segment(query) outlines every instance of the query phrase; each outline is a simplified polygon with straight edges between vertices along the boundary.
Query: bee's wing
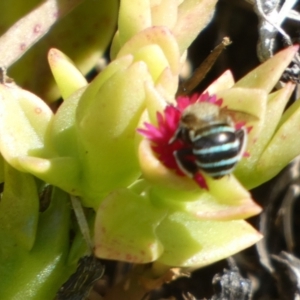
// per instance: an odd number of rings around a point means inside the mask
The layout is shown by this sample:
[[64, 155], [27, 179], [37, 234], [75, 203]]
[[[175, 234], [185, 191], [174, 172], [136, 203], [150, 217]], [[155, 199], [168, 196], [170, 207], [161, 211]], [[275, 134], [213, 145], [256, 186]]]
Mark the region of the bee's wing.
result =
[[222, 115], [229, 116], [233, 119], [235, 123], [240, 122], [247, 123], [251, 123], [257, 121], [259, 121], [259, 119], [257, 116], [243, 112], [235, 110], [227, 109], [229, 108], [225, 107], [220, 109], [220, 112]]

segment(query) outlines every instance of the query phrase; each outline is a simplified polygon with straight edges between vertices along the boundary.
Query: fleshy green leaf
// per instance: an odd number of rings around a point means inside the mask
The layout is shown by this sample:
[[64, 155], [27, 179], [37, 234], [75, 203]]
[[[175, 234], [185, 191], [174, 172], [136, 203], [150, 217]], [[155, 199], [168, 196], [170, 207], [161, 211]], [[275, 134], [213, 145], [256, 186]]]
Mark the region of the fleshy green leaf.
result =
[[60, 51], [56, 49], [50, 49], [48, 56], [48, 61], [53, 75], [60, 91], [62, 98], [65, 99], [69, 97], [73, 93], [83, 87], [87, 85], [87, 82], [85, 78], [82, 74], [77, 68], [71, 60], [71, 59], [64, 54]]
[[52, 150], [45, 148], [45, 141], [47, 132], [47, 128], [52, 118], [52, 113], [49, 107], [39, 98], [33, 94], [13, 85], [0, 84], [0, 137], [1, 135], [0, 144], [1, 152], [5, 159], [16, 168], [22, 170], [22, 168], [18, 162], [18, 157], [29, 155], [47, 155], [45, 154]]
[[257, 214], [262, 210], [252, 199], [250, 194], [239, 183], [234, 176], [229, 176], [218, 180], [207, 178], [206, 180], [209, 187], [208, 191], [196, 187], [192, 189], [185, 190], [177, 188], [176, 186], [170, 187], [155, 185], [151, 188], [150, 196], [151, 200], [159, 206], [163, 205], [172, 209], [186, 212], [199, 219], [208, 220], [225, 220], [244, 219]]
[[[216, 93], [218, 98], [222, 98], [223, 102], [222, 106], [227, 106], [229, 109], [239, 113], [251, 115], [249, 117], [256, 120], [260, 119], [265, 115], [267, 98], [268, 95], [264, 90], [258, 89], [238, 88], [233, 88], [225, 90]], [[242, 115], [244, 118], [249, 116]], [[248, 121], [247, 119], [243, 121]]]
[[146, 66], [143, 62], [136, 62], [128, 68], [124, 70], [120, 70], [106, 82], [102, 86], [93, 100], [88, 100], [89, 106], [84, 115], [78, 115], [76, 123], [80, 148], [80, 156], [83, 168], [82, 181], [86, 195], [84, 200], [86, 204], [98, 206], [99, 202], [103, 196], [115, 188], [127, 186], [139, 177], [140, 172], [134, 146], [134, 137], [136, 133], [136, 127], [141, 114], [144, 108], [145, 94], [144, 86], [146, 82], [152, 82]]
[[80, 98], [85, 91], [85, 88], [81, 88], [83, 89], [78, 90], [62, 103], [53, 118], [53, 121], [49, 125], [49, 140], [53, 145], [53, 147], [59, 156], [63, 156], [67, 157], [78, 158], [78, 144], [76, 128], [75, 124], [76, 116], [76, 112]]
[[257, 172], [267, 180], [274, 176], [283, 168], [294, 158], [299, 155], [300, 151], [299, 129], [300, 127], [300, 108], [299, 101], [297, 101], [284, 113], [290, 116], [287, 118], [283, 117], [285, 121], [281, 123], [275, 134], [270, 142], [267, 146], [258, 163]]
[[235, 83], [234, 80], [233, 76], [230, 70], [227, 70], [220, 76], [215, 80], [213, 82], [204, 92], [207, 92], [211, 95], [215, 94], [220, 91], [229, 89], [233, 87]]
[[134, 61], [142, 61], [146, 63], [148, 67], [149, 71], [149, 72], [152, 76], [154, 83], [158, 79], [164, 69], [168, 67], [168, 61], [165, 56], [162, 50], [158, 45], [152, 44], [153, 45], [148, 45], [141, 48], [140, 49], [140, 50], [135, 53], [134, 57]]
[[155, 26], [165, 26], [169, 28], [173, 28], [175, 25], [177, 20], [178, 14], [178, 6], [179, 2], [183, 2], [184, 1], [165, 0], [163, 1], [157, 1], [157, 3], [153, 3], [153, 1], [149, 1], [151, 2], [151, 9], [152, 25]]
[[139, 32], [151, 26], [151, 21], [150, 0], [122, 0], [120, 4], [118, 26], [119, 24], [119, 38], [122, 45], [132, 37], [136, 35]]
[[166, 210], [157, 208], [152, 205], [146, 197], [139, 196], [128, 190], [124, 189], [120, 189], [112, 193], [103, 201], [98, 210], [95, 225], [95, 254], [99, 257], [137, 263], [147, 263], [155, 260], [162, 254], [163, 247], [156, 237], [155, 230], [158, 225], [166, 214]]
[[269, 93], [274, 87], [279, 80], [286, 67], [288, 66], [294, 57], [296, 52], [298, 51], [299, 46], [293, 46], [285, 49], [281, 51], [271, 58], [253, 70], [241, 79], [235, 84], [235, 87], [242, 87], [247, 88], [262, 89]]
[[[248, 147], [250, 155], [246, 158], [242, 159], [235, 170], [235, 174], [243, 184], [249, 188], [252, 188], [264, 182], [270, 178], [269, 170], [274, 177], [275, 173], [274, 170], [270, 170], [268, 166], [260, 171], [259, 172], [260, 158], [263, 152], [269, 147], [268, 144], [274, 133], [287, 103], [294, 89], [293, 84], [287, 84], [285, 87], [269, 95], [267, 104], [266, 113], [262, 120], [260, 127], [261, 127], [259, 134], [254, 134], [250, 133], [249, 138], [252, 146]], [[280, 158], [280, 160], [274, 160], [269, 151], [269, 158], [276, 163], [277, 172], [285, 165], [279, 163], [285, 156], [285, 155]]]
[[120, 71], [125, 70], [132, 64], [133, 60], [133, 55], [128, 55], [112, 62], [90, 83], [81, 97], [78, 106], [77, 112], [77, 117], [80, 121], [84, 117], [93, 101], [94, 101], [95, 97], [104, 83], [106, 83], [116, 72]]
[[28, 300], [53, 299], [58, 289], [73, 271], [76, 266], [66, 266], [65, 263], [67, 258], [69, 246], [69, 233], [70, 211], [69, 199], [65, 193], [55, 189], [49, 208], [44, 212], [40, 214], [37, 233], [33, 248], [29, 252], [17, 246], [14, 240], [7, 239], [1, 239], [0, 256], [0, 269], [1, 279], [0, 283], [1, 297], [4, 299], [24, 299]]
[[178, 42], [180, 49], [181, 54], [186, 50], [197, 36], [198, 36], [199, 32], [205, 28], [211, 19], [213, 15], [215, 7], [217, 0], [185, 0], [179, 5], [178, 10], [178, 16], [177, 21], [175, 26], [172, 30]]
[[74, 195], [83, 195], [82, 189], [80, 183], [80, 168], [78, 160], [71, 157], [55, 157], [50, 159], [46, 159], [28, 156], [18, 157], [18, 161], [21, 167], [26, 171], [45, 181], [66, 191]]
[[[116, 0], [107, 1], [103, 0], [96, 1], [92, 0], [85, 0], [79, 5], [69, 14], [63, 18], [51, 28], [50, 32], [33, 47], [19, 60], [10, 68], [10, 76], [14, 78], [23, 88], [33, 91], [45, 100], [50, 101], [56, 100], [60, 95], [48, 65], [47, 60], [47, 54], [50, 48], [55, 47], [68, 55], [76, 65], [79, 70], [84, 74], [90, 71], [95, 65], [100, 56], [105, 52], [115, 30], [119, 2]], [[62, 4], [70, 6], [69, 1], [63, 1]], [[5, 15], [6, 7], [11, 7], [7, 5], [1, 12]], [[31, 68], [34, 72], [34, 76], [27, 70]], [[23, 0], [19, 5], [24, 5]], [[11, 5], [15, 11], [17, 9]], [[55, 4], [55, 1], [50, 2]]]
[[23, 173], [18, 171], [7, 164], [5, 164], [5, 188], [0, 203], [0, 240], [9, 239], [13, 240], [17, 247], [27, 250], [31, 249], [35, 241], [37, 228], [38, 218], [39, 202], [36, 185], [32, 175]]
[[156, 232], [158, 238], [164, 247], [164, 252], [158, 261], [164, 264], [172, 266], [193, 267], [202, 267], [232, 255], [250, 246], [260, 240], [262, 236], [246, 222], [242, 220], [230, 221], [210, 221], [198, 220], [186, 213], [180, 212], [174, 212], [164, 219], [158, 227]]
[[156, 44], [160, 47], [169, 63], [171, 69], [174, 74], [178, 75], [179, 71], [179, 51], [177, 42], [172, 33], [168, 28], [164, 27], [152, 27], [148, 28], [132, 37], [120, 50], [117, 56], [119, 58], [126, 55], [131, 54], [135, 55], [137, 53], [145, 46]]

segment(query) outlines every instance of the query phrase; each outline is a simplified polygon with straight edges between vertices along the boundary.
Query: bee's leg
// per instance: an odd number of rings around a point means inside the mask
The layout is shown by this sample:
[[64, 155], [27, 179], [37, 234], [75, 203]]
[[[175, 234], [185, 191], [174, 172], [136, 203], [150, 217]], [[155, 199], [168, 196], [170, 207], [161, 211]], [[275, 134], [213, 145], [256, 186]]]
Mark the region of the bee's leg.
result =
[[168, 144], [172, 144], [175, 140], [179, 138], [180, 134], [180, 128], [178, 128], [175, 132], [174, 134], [169, 141]]
[[193, 178], [196, 173], [198, 172], [198, 168], [195, 162], [195, 158], [194, 156], [191, 148], [184, 148], [177, 151], [174, 151], [173, 155], [174, 155], [177, 165], [182, 172], [187, 176], [191, 178]]

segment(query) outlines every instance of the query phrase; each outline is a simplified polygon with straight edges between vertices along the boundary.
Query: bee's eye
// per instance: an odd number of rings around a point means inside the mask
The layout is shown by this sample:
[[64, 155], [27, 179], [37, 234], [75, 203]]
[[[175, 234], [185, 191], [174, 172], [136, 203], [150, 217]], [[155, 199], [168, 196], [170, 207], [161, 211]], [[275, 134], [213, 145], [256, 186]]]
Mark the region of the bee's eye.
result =
[[187, 115], [183, 115], [181, 121], [183, 122], [181, 123], [188, 124], [193, 124], [197, 122], [197, 117], [195, 115], [191, 114], [185, 114]]

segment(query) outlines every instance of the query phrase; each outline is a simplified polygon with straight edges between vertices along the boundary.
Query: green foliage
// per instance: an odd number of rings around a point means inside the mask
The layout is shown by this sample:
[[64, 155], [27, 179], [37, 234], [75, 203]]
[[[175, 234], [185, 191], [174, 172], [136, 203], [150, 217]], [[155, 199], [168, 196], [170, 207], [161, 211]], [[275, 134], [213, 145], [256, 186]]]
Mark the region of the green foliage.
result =
[[69, 248], [70, 212], [69, 198], [67, 194], [57, 189], [53, 193], [50, 205], [47, 210], [41, 213], [38, 212], [39, 202], [36, 183], [32, 175], [23, 173], [16, 170], [6, 164], [5, 167], [5, 187], [0, 206], [0, 238], [1, 242], [0, 253], [0, 296], [4, 299], [53, 299], [57, 290], [60, 286], [76, 268], [76, 264], [68, 265], [67, 260]]
[[[0, 151], [4, 159], [0, 161], [0, 180], [5, 183], [0, 206], [0, 296], [4, 299], [52, 299], [60, 286], [75, 268], [76, 261], [87, 249], [76, 225], [76, 236], [72, 245], [68, 235], [74, 228], [70, 218], [69, 194], [79, 196], [83, 206], [95, 209], [89, 217], [90, 226], [94, 228], [95, 255], [101, 258], [139, 263], [156, 262], [170, 266], [197, 267], [204, 266], [231, 255], [257, 242], [262, 236], [243, 219], [259, 213], [261, 209], [252, 199], [248, 189], [261, 184], [277, 174], [289, 161], [299, 154], [300, 145], [296, 137], [299, 120], [299, 105], [297, 101], [284, 113], [284, 109], [294, 87], [291, 83], [276, 92], [272, 91], [281, 74], [293, 58], [297, 48], [289, 47], [235, 83], [229, 70], [206, 89], [209, 93], [223, 99], [223, 104], [236, 122], [243, 122], [249, 130], [247, 150], [248, 156], [242, 159], [233, 175], [215, 180], [204, 174], [209, 190], [200, 189], [190, 178], [179, 176], [165, 166], [153, 152], [151, 142], [137, 134], [137, 128], [143, 127], [145, 122], [156, 124], [156, 112], [163, 112], [167, 104], [175, 103], [180, 71], [184, 63], [188, 46], [209, 21], [216, 1], [208, 0], [163, 1], [125, 0], [120, 3], [118, 27], [111, 45], [111, 63], [88, 84], [82, 73], [89, 71], [107, 46], [113, 33], [117, 14], [117, 1], [98, 1], [86, 0], [66, 17], [57, 23], [43, 39], [12, 67], [11, 74], [21, 87], [5, 79], [0, 85]], [[45, 102], [55, 100], [58, 94], [42, 62], [53, 43], [71, 57], [56, 49], [50, 49], [48, 56], [49, 64], [63, 102], [54, 114]], [[50, 205], [44, 212], [39, 212], [39, 197], [37, 184], [41, 181], [55, 186]], [[26, 85], [32, 92], [23, 90]], [[21, 2], [16, 1], [16, 7], [21, 6]], [[7, 26], [13, 22], [7, 19]]]

